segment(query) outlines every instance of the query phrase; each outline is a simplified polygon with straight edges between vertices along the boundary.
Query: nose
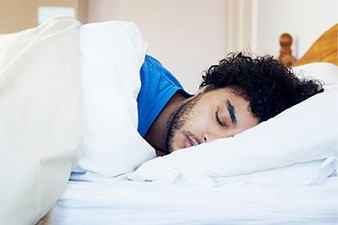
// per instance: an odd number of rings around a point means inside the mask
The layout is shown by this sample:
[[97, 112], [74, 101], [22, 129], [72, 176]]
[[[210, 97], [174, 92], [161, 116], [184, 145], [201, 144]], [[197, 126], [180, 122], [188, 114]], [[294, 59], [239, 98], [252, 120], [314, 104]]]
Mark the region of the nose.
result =
[[205, 133], [203, 136], [203, 141], [206, 143], [208, 143], [216, 139], [220, 138], [221, 137], [217, 137], [217, 136], [210, 133]]

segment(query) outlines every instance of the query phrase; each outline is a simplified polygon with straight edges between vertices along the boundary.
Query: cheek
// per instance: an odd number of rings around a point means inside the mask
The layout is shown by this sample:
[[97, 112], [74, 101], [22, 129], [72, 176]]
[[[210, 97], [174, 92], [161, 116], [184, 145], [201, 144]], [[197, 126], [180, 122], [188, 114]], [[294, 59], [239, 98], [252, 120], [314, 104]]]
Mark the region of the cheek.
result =
[[200, 133], [205, 132], [203, 131], [210, 129], [208, 128], [214, 126], [212, 119], [206, 112], [201, 111], [197, 111], [191, 115], [188, 120], [185, 127], [185, 130], [189, 131], [197, 135]]
[[195, 135], [200, 136], [204, 132], [209, 129], [211, 128], [209, 127], [215, 126], [215, 121], [213, 115], [214, 107], [212, 107], [210, 99], [204, 100], [206, 99], [202, 98], [198, 100], [185, 111], [183, 116], [184, 120], [184, 124], [181, 128], [180, 130], [184, 132], [189, 132]]

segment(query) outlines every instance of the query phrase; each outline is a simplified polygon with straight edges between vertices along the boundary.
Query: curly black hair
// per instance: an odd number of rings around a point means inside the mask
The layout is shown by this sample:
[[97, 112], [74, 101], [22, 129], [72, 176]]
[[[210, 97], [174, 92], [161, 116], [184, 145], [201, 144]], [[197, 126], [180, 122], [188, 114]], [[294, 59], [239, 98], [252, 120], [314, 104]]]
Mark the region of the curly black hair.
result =
[[288, 68], [269, 55], [258, 57], [245, 56], [242, 52], [236, 53], [231, 53], [225, 58], [220, 61], [218, 65], [212, 65], [202, 76], [202, 82], [200, 87], [210, 85], [213, 89], [229, 87], [238, 95], [243, 97], [250, 102], [250, 109], [254, 116], [261, 122], [270, 119], [288, 108], [318, 93], [323, 92], [322, 84], [317, 80], [310, 80], [300, 79]]

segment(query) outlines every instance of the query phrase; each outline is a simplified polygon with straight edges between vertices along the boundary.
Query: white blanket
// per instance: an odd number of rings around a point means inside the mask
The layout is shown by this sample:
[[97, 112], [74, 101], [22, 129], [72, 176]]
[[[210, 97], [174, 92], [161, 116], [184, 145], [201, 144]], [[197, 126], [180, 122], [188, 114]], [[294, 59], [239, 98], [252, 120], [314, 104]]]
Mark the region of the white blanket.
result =
[[81, 26], [79, 30], [80, 52], [81, 85], [82, 89], [82, 106], [84, 130], [84, 146], [77, 170], [82, 172], [89, 176], [93, 174], [98, 174], [99, 176], [112, 177], [127, 173], [132, 171], [146, 161], [155, 157], [155, 150], [137, 133], [137, 103], [136, 99], [140, 88], [140, 77], [139, 72], [144, 59], [147, 45], [143, 42], [140, 32], [135, 24], [128, 22], [113, 21], [109, 22], [94, 23]]
[[80, 92], [78, 62], [78, 30], [79, 22], [72, 19], [59, 19], [50, 21], [35, 28], [12, 34], [2, 35], [0, 39], [0, 179], [1, 183], [0, 190], [0, 224], [13, 225], [34, 224], [53, 206], [66, 185], [71, 171], [76, 164], [77, 155], [82, 144], [82, 134], [80, 104]]

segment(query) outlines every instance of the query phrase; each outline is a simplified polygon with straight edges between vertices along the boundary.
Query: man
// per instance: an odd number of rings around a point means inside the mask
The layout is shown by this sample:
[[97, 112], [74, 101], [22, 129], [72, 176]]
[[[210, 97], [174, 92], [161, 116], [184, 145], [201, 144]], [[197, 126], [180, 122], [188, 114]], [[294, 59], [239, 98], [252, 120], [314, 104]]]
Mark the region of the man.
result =
[[211, 66], [202, 77], [203, 81], [198, 92], [194, 95], [189, 95], [171, 73], [167, 70], [155, 59], [150, 56], [146, 56], [145, 61], [141, 69], [141, 80], [142, 84], [138, 99], [139, 126], [138, 131], [157, 151], [158, 155], [168, 154], [173, 151], [222, 138], [231, 137], [262, 122], [271, 118], [288, 108], [314, 95], [323, 91], [321, 84], [314, 80], [300, 80], [287, 68], [270, 56], [252, 58], [241, 53], [237, 54], [230, 54], [217, 65]]

